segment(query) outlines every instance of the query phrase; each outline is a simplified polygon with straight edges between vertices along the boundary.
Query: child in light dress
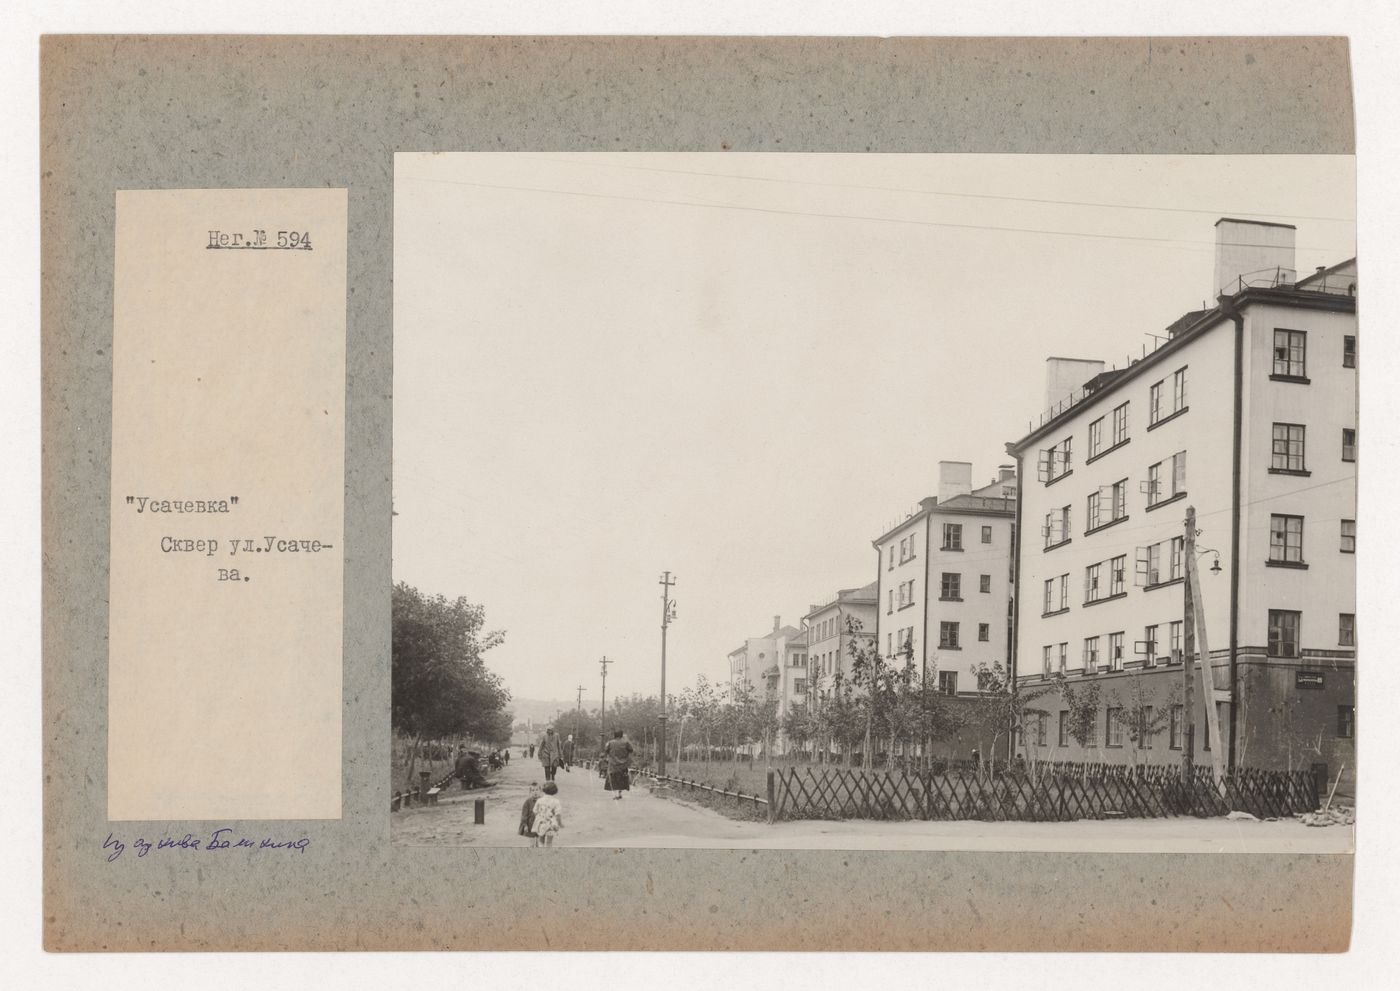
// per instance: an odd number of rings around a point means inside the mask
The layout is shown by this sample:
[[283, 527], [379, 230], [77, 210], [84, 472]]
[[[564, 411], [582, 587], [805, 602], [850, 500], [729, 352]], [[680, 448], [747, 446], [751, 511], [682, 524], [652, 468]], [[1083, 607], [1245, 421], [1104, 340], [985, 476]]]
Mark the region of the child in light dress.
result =
[[533, 827], [541, 846], [552, 846], [555, 835], [563, 828], [562, 803], [557, 797], [558, 787], [554, 781], [546, 781], [543, 787], [543, 795], [535, 802]]

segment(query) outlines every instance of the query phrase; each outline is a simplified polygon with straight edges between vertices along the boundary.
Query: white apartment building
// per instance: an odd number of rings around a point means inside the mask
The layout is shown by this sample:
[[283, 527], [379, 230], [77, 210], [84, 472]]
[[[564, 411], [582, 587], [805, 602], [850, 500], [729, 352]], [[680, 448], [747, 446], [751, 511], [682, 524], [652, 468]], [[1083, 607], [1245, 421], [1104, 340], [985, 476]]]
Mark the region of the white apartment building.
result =
[[1016, 474], [1010, 466], [1003, 466], [989, 486], [973, 489], [970, 462], [939, 461], [939, 496], [923, 499], [907, 516], [873, 541], [878, 558], [876, 641], [883, 657], [901, 667], [908, 648], [918, 674], [950, 696], [974, 696], [978, 693], [974, 668], [980, 663], [1009, 665]]
[[[781, 623], [781, 615], [774, 615], [772, 629], [764, 635], [747, 639], [728, 655], [729, 679], [733, 687], [752, 687], [760, 698], [772, 698], [778, 701], [778, 717], [781, 722], [791, 705], [806, 702], [808, 658], [807, 632]], [[779, 733], [778, 752], [782, 752], [782, 741]]]
[[[1223, 219], [1216, 224], [1215, 307], [1187, 313], [1168, 327], [1165, 344], [1124, 368], [1105, 369], [1102, 362], [1048, 358], [1046, 413], [1028, 435], [1006, 447], [1024, 471], [1017, 509], [1021, 525], [1014, 655], [1018, 680], [1025, 687], [1064, 672], [1071, 686], [1098, 680], [1103, 706], [1092, 737], [1082, 748], [1070, 736], [1065, 706], [1054, 692], [1035, 704], [1046, 712], [1023, 732], [1022, 752], [1047, 759], [1178, 761], [1184, 721], [1177, 687], [1182, 679], [1185, 510], [1195, 507], [1202, 594], [1215, 685], [1228, 693], [1218, 709], [1229, 765], [1281, 768], [1354, 767], [1355, 590], [1357, 405], [1356, 259], [1297, 278], [1291, 226]], [[1131, 705], [1133, 693], [1161, 727], [1135, 742], [1108, 710]], [[1196, 691], [1196, 761], [1208, 761], [1203, 692]], [[1132, 327], [1124, 338], [1137, 339], [1143, 328]]]
[[808, 639], [809, 683], [815, 686], [819, 702], [832, 688], [836, 673], [848, 678], [852, 643], [862, 648], [874, 642], [876, 633], [876, 610], [879, 584], [876, 580], [858, 588], [842, 589], [822, 603], [813, 605], [803, 620]]

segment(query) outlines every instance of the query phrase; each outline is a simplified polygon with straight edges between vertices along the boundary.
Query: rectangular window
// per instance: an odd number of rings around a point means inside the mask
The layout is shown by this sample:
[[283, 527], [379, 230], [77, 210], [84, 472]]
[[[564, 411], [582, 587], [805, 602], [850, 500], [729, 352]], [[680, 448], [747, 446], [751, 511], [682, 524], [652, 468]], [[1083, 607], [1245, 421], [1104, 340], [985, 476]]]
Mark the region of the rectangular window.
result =
[[896, 553], [894, 545], [891, 545], [889, 549], [887, 570], [893, 570], [896, 562]]
[[1068, 747], [1070, 738], [1069, 727], [1069, 712], [1066, 710], [1060, 710], [1058, 720], [1058, 746], [1063, 747]]
[[1052, 673], [1053, 653], [1054, 649], [1052, 645], [1045, 645], [1042, 649], [1042, 677], [1047, 680], [1051, 677]]
[[1297, 378], [1306, 377], [1306, 334], [1301, 331], [1275, 329], [1274, 337], [1273, 375]]
[[1268, 613], [1269, 622], [1268, 629], [1268, 656], [1288, 658], [1300, 657], [1299, 644], [1301, 613], [1297, 611], [1271, 610]]
[[962, 550], [962, 524], [943, 523], [943, 540], [942, 549], [947, 550]]
[[1100, 638], [1096, 636], [1083, 639], [1083, 654], [1082, 658], [1084, 674], [1097, 674], [1100, 646]]
[[981, 542], [984, 544], [988, 544], [992, 543], [992, 527], [989, 525], [985, 525], [981, 527]]
[[1183, 659], [1183, 620], [1169, 622], [1169, 651], [1168, 655], [1169, 663], [1180, 663]]
[[1048, 713], [1042, 711], [1034, 713], [1034, 727], [1035, 733], [1034, 737], [1036, 745], [1042, 747], [1047, 744], [1048, 722]]
[[1102, 430], [1105, 418], [1101, 417], [1089, 424], [1088, 431], [1088, 457], [1093, 458], [1101, 452], [1102, 448]]
[[941, 621], [940, 626], [940, 648], [951, 649], [959, 648], [959, 622]]
[[1087, 497], [1086, 516], [1086, 531], [1090, 531], [1098, 527], [1101, 523], [1100, 512], [1100, 493], [1096, 491]]
[[1356, 524], [1354, 520], [1350, 520], [1342, 519], [1340, 523], [1341, 542], [1340, 547], [1341, 552], [1346, 553], [1354, 553], [1356, 545]]
[[1069, 605], [1068, 595], [1069, 579], [1069, 574], [1067, 573], [1060, 576], [1058, 580], [1058, 588], [1057, 609], [1067, 609]]
[[1337, 737], [1351, 740], [1355, 735], [1355, 705], [1338, 705], [1337, 710]]
[[1099, 599], [1101, 586], [1100, 579], [1101, 565], [1096, 563], [1087, 567], [1085, 574], [1085, 602], [1093, 602]]
[[979, 589], [980, 593], [990, 593], [991, 589], [991, 575], [981, 575], [979, 579]]
[[1061, 642], [1058, 646], [1057, 671], [1062, 675], [1067, 672], [1068, 646], [1068, 642]]
[[1125, 592], [1126, 555], [1121, 555], [1111, 559], [1109, 563], [1109, 578], [1110, 582], [1109, 595], [1119, 595]]
[[1116, 446], [1126, 441], [1128, 436], [1128, 403], [1125, 402], [1112, 411], [1112, 444]]
[[938, 689], [939, 693], [952, 696], [957, 694], [957, 673], [950, 671], [940, 671], [938, 674]]
[[805, 695], [807, 691], [807, 681], [804, 679], [794, 679], [793, 684], [793, 688], [796, 695]]
[[1116, 520], [1126, 517], [1126, 502], [1127, 478], [1113, 484], [1111, 496], [1111, 519]]
[[978, 625], [978, 640], [982, 642], [989, 642], [990, 638], [990, 624], [983, 623]]
[[1340, 613], [1339, 618], [1339, 635], [1338, 642], [1340, 646], [1355, 647], [1355, 614]]
[[1343, 367], [1348, 368], [1356, 368], [1356, 337], [1352, 335], [1345, 335], [1343, 338]]
[[1162, 476], [1162, 462], [1149, 465], [1148, 471], [1147, 486], [1148, 505], [1152, 506], [1166, 498], [1164, 491]]
[[1037, 472], [1039, 480], [1047, 483], [1058, 479], [1072, 470], [1072, 436], [1051, 447], [1040, 450]]
[[1187, 404], [1187, 367], [1184, 366], [1173, 373], [1173, 412], [1184, 409]]
[[899, 543], [899, 561], [902, 563], [907, 560], [908, 556], [907, 551], [908, 540], [907, 539], [901, 539]]
[[1107, 746], [1112, 747], [1121, 747], [1123, 744], [1122, 709], [1117, 707], [1107, 708], [1105, 721]]
[[1158, 635], [1159, 626], [1154, 624], [1144, 627], [1144, 645], [1143, 652], [1145, 667], [1155, 667], [1157, 663]]
[[1153, 726], [1155, 711], [1155, 706], [1147, 705], [1141, 710], [1138, 726], [1138, 743], [1144, 749], [1151, 749], [1154, 732]]
[[1182, 750], [1183, 712], [1183, 706], [1179, 704], [1173, 704], [1169, 712], [1169, 748], [1175, 750]]
[[1184, 537], [1173, 537], [1170, 542], [1170, 548], [1168, 580], [1174, 580], [1184, 577]]
[[1345, 462], [1356, 462], [1356, 430], [1351, 428], [1342, 428], [1342, 460]]
[[892, 613], [894, 610], [894, 604], [895, 590], [892, 588], [888, 590], [888, 595], [889, 599], [887, 613]]
[[1161, 570], [1161, 544], [1152, 544], [1140, 550], [1136, 562], [1139, 584], [1148, 587], [1158, 584], [1162, 581]]
[[1151, 384], [1149, 392], [1149, 424], [1156, 424], [1165, 414], [1162, 404], [1163, 389], [1165, 380]]
[[942, 573], [940, 588], [940, 598], [946, 600], [951, 599], [955, 600], [960, 598], [960, 573]]
[[1110, 671], [1123, 671], [1123, 640], [1124, 634], [1120, 632], [1109, 634], [1108, 643], [1108, 659]]
[[891, 657], [894, 655], [893, 640], [893, 632], [887, 632], [887, 649], [886, 654]]
[[1269, 558], [1270, 562], [1293, 563], [1302, 563], [1303, 517], [1299, 516], [1275, 514], [1271, 516], [1270, 531], [1270, 549]]
[[1066, 506], [1046, 514], [1044, 530], [1045, 547], [1051, 547], [1070, 538], [1070, 507]]
[[1271, 469], [1278, 471], [1305, 471], [1305, 426], [1300, 424], [1282, 423], [1275, 422], [1272, 426], [1272, 446]]
[[1054, 593], [1054, 588], [1056, 584], [1056, 579], [1045, 579], [1044, 586], [1043, 613], [1049, 613], [1053, 611]]

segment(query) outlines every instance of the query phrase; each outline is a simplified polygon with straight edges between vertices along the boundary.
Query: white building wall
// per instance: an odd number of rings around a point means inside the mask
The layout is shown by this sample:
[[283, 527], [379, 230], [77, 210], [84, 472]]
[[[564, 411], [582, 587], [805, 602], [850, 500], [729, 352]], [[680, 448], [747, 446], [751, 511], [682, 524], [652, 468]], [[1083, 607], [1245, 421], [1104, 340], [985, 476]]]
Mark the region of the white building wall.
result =
[[[1231, 478], [1233, 332], [1227, 323], [1187, 343], [1127, 381], [1084, 404], [1034, 447], [1042, 449], [1072, 436], [1074, 456], [1070, 472], [1047, 484], [1035, 477], [1036, 449], [1025, 451], [1025, 476], [1021, 481], [1023, 522], [1017, 671], [1022, 677], [1040, 673], [1043, 646], [1068, 643], [1067, 671], [1081, 672], [1084, 639], [1100, 636], [1100, 671], [1108, 669], [1108, 635], [1122, 631], [1125, 663], [1134, 661], [1133, 645], [1150, 625], [1158, 623], [1160, 640], [1167, 640], [1170, 621], [1183, 619], [1184, 594], [1180, 583], [1167, 583], [1171, 537], [1183, 535], [1186, 505], [1197, 506], [1200, 544], [1220, 549], [1223, 570], [1228, 568]], [[1172, 455], [1186, 451], [1185, 497], [1150, 509], [1143, 487], [1152, 464], [1163, 463], [1167, 476]], [[1086, 533], [1089, 494], [1126, 479], [1126, 519]], [[1172, 374], [1187, 367], [1186, 412], [1148, 429], [1151, 384], [1165, 380], [1164, 391], [1170, 396]], [[1101, 563], [1101, 581], [1109, 581], [1109, 563], [1120, 554], [1125, 560], [1124, 596], [1085, 605], [1085, 571], [1091, 564]], [[1229, 583], [1223, 575], [1203, 577], [1203, 595], [1212, 637], [1224, 637], [1228, 629]], [[1147, 590], [1135, 582], [1139, 549], [1161, 542], [1163, 583]], [[1069, 541], [1047, 550], [1041, 529], [1047, 513], [1070, 506]], [[1068, 573], [1068, 611], [1043, 617], [1044, 581]], [[1111, 447], [1111, 411], [1128, 402], [1127, 442]], [[1089, 425], [1104, 417], [1104, 452], [1089, 460]]]
[[[1240, 589], [1239, 643], [1243, 646], [1266, 646], [1270, 608], [1302, 611], [1301, 640], [1303, 647], [1325, 650], [1351, 649], [1338, 645], [1338, 614], [1355, 612], [1355, 555], [1340, 552], [1340, 520], [1356, 520], [1356, 463], [1342, 461], [1342, 429], [1357, 427], [1357, 370], [1343, 367], [1343, 336], [1357, 334], [1355, 314], [1255, 305], [1245, 309], [1247, 341], [1243, 414], [1241, 555], [1246, 567]], [[1304, 517], [1303, 554], [1308, 570], [1268, 567], [1271, 517], [1278, 513]], [[1307, 333], [1306, 375], [1308, 384], [1271, 380], [1275, 328], [1301, 330]], [[1274, 422], [1302, 424], [1306, 427], [1305, 477], [1270, 473]]]
[[[934, 510], [931, 519], [928, 604], [922, 641], [927, 650], [922, 657], [916, 652], [916, 665], [927, 658], [930, 683], [937, 684], [937, 672], [957, 671], [957, 691], [962, 694], [977, 690], [974, 670], [978, 664], [1008, 663], [1007, 650], [1008, 604], [1011, 598], [1010, 569], [1013, 519]], [[963, 551], [944, 550], [941, 544], [944, 523], [962, 525]], [[960, 574], [961, 602], [943, 600], [941, 594], [943, 573]], [[952, 650], [941, 645], [941, 623], [958, 622], [960, 649]], [[979, 625], [988, 626], [988, 640], [979, 640]], [[982, 543], [982, 527], [990, 527], [990, 543]], [[980, 576], [989, 577], [989, 591], [981, 592]]]

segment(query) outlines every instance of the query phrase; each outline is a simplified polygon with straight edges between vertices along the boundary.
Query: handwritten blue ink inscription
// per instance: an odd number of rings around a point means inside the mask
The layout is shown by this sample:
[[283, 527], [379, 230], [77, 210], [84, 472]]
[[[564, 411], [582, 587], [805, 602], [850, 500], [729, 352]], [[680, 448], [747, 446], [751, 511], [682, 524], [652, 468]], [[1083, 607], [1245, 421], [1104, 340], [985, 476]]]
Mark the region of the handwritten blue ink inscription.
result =
[[[244, 849], [258, 851], [294, 851], [303, 854], [310, 843], [310, 838], [304, 836], [293, 839], [275, 839], [271, 837], [252, 838], [235, 836], [232, 828], [225, 827], [215, 830], [206, 838], [197, 837], [189, 832], [178, 838], [168, 836], [152, 841], [139, 836], [130, 843], [136, 858], [144, 858], [153, 851], [173, 850], [205, 853]], [[118, 860], [125, 852], [129, 843], [110, 832], [102, 847], [108, 863]]]

